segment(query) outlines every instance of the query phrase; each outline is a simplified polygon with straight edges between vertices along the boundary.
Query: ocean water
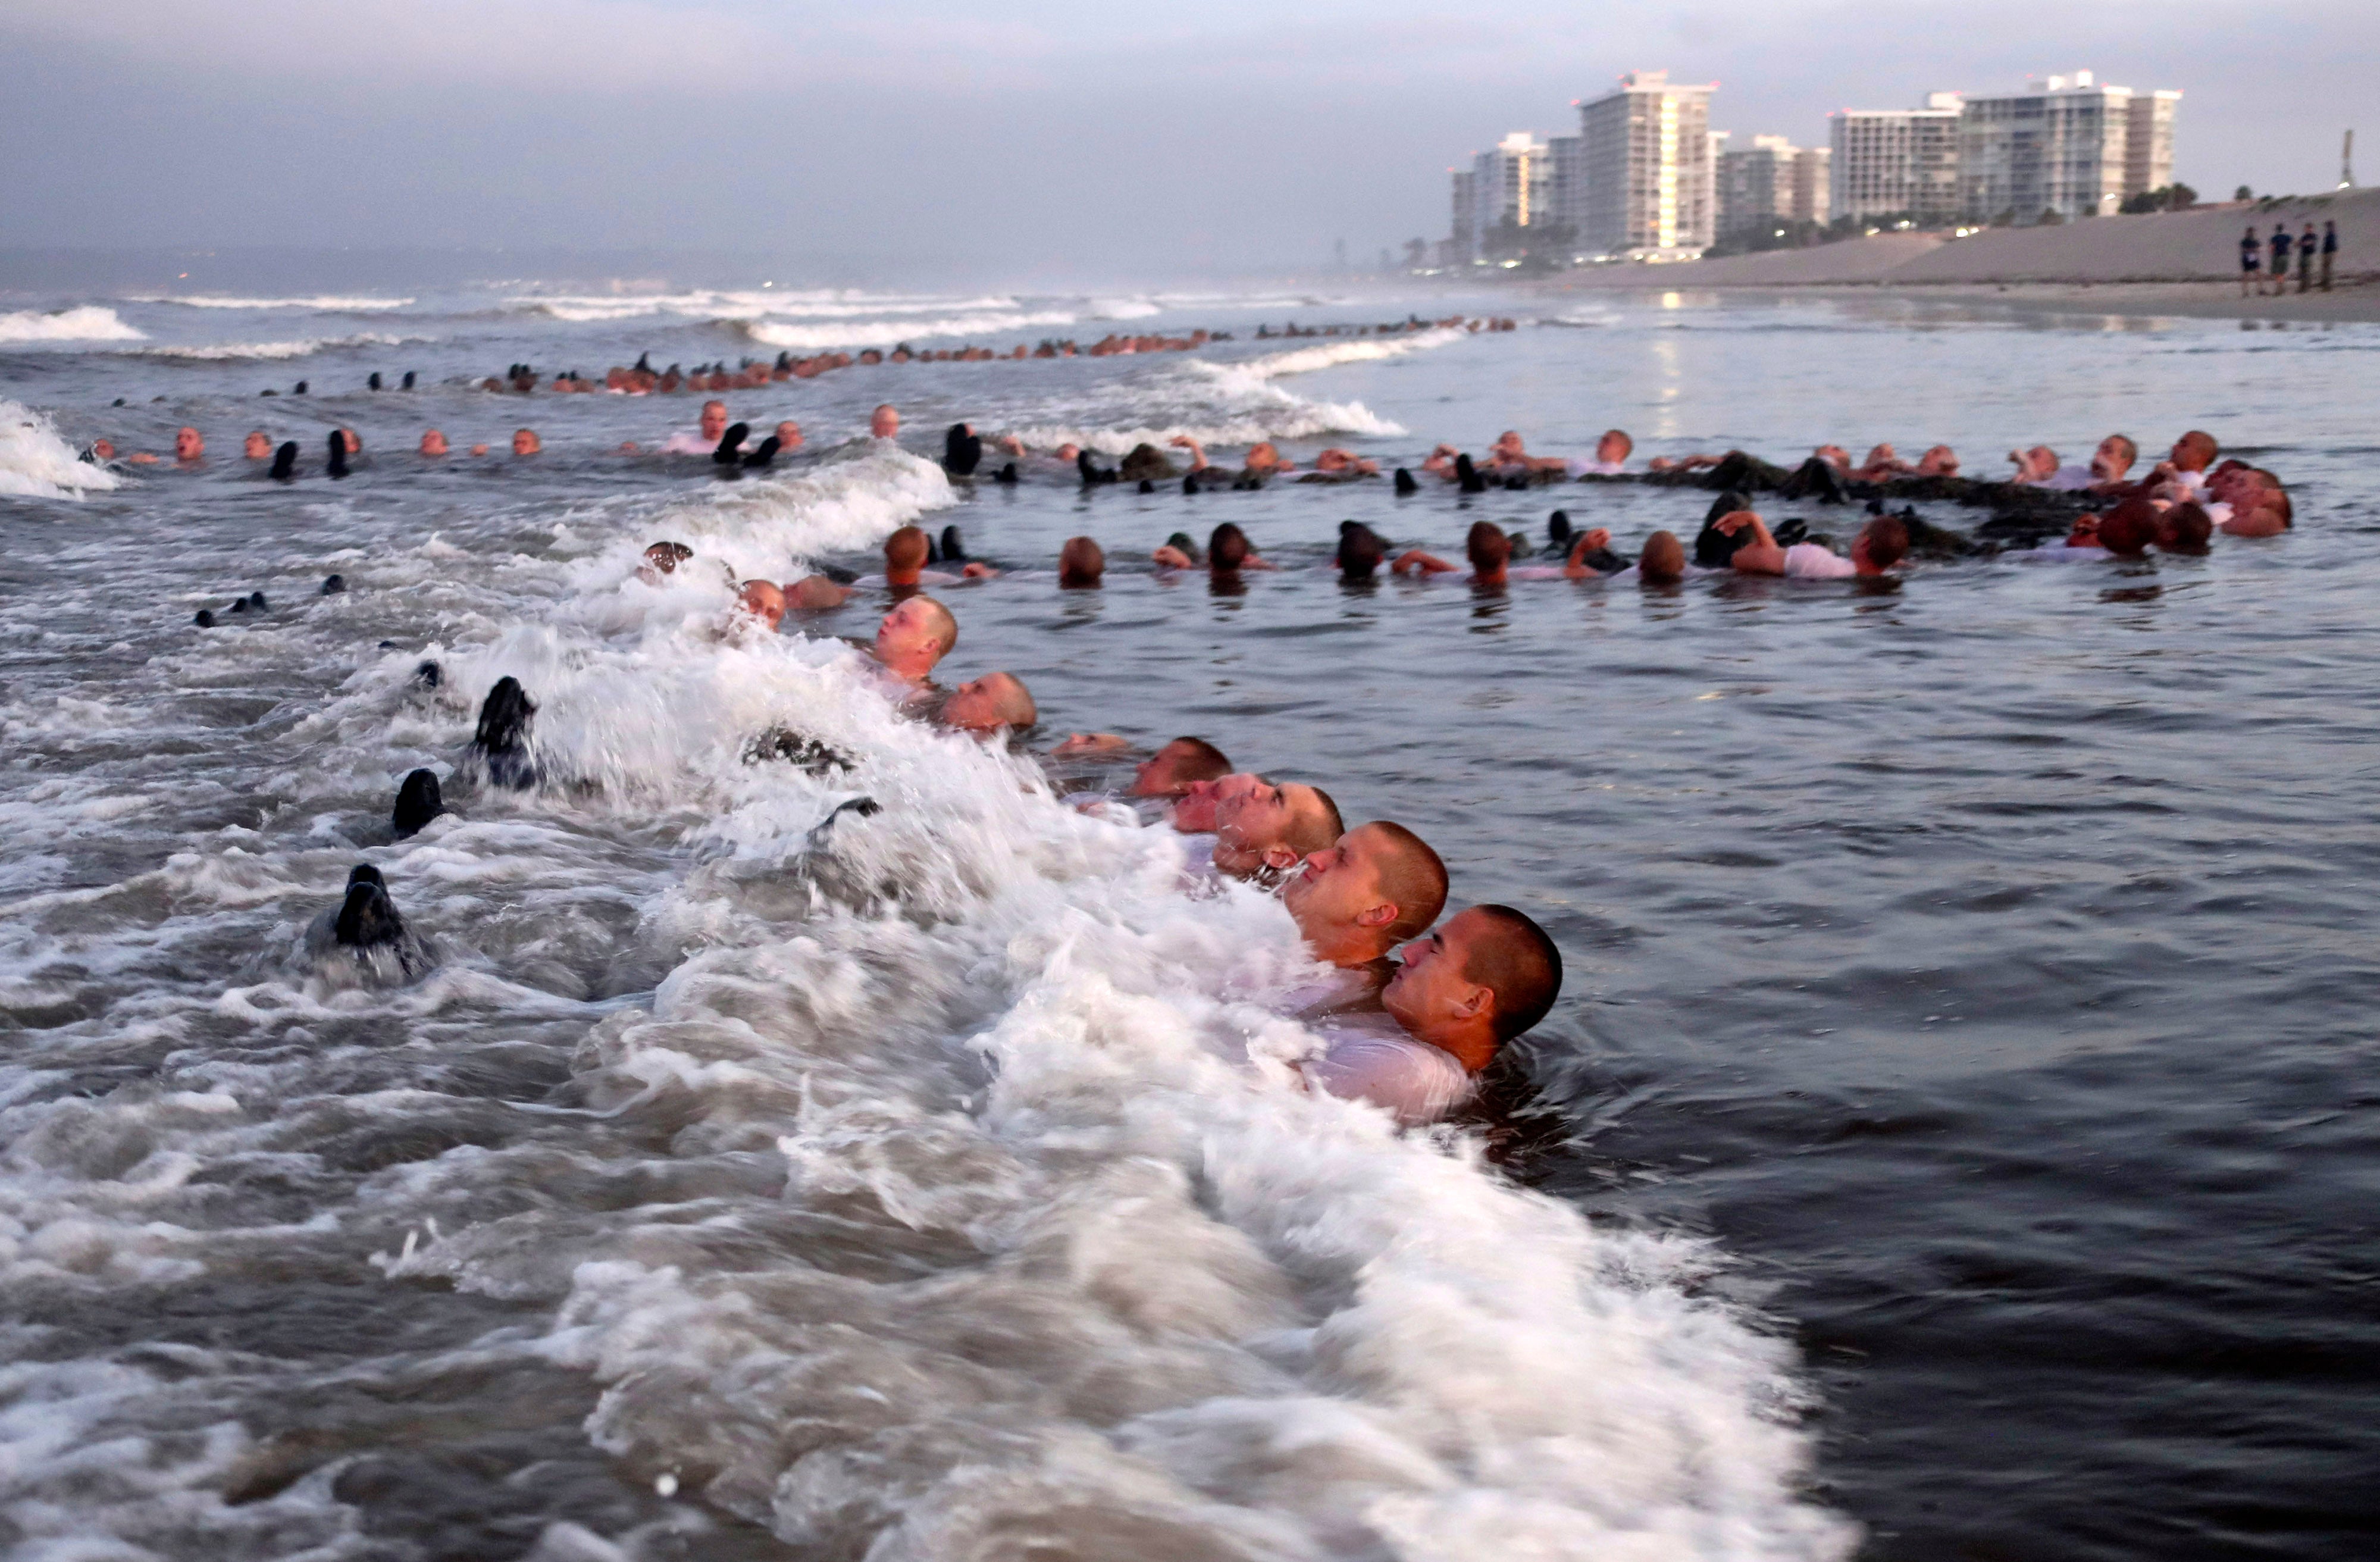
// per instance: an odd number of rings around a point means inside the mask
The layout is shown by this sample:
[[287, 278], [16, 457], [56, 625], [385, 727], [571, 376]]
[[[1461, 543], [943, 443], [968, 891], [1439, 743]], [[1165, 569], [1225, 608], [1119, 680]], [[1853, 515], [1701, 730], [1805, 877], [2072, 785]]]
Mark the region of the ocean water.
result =
[[[508, 283], [468, 290], [0, 299], [0, 1544], [21, 1558], [1325, 1558], [2346, 1557], [2369, 1555], [2374, 1315], [2370, 762], [2374, 326], [2285, 330], [1821, 299], [895, 295]], [[1343, 519], [1447, 553], [1479, 515], [1537, 531], [1555, 504], [1621, 539], [1693, 524], [1708, 495], [1611, 485], [1397, 500], [1382, 482], [1198, 494], [1081, 489], [1045, 461], [1014, 489], [949, 482], [929, 459], [955, 420], [1115, 453], [1173, 432], [1415, 462], [1440, 439], [1476, 450], [1508, 426], [1566, 454], [1616, 423], [1650, 453], [1949, 442], [1980, 471], [2012, 445], [2207, 430], [2293, 482], [2299, 530], [2192, 558], [1921, 565], [1897, 583], [1341, 584], [1320, 566]], [[1281, 1083], [1308, 1036], [1278, 1010], [1305, 970], [1285, 913], [1255, 890], [1185, 897], [1174, 842], [1067, 806], [1033, 751], [1087, 728], [1155, 742], [1186, 730], [1430, 838], [1470, 900], [1527, 909], [1563, 946], [1567, 991], [1461, 1124], [1420, 1135]], [[1005, 751], [898, 720], [837, 638], [872, 628], [870, 601], [763, 636], [728, 627], [722, 571], [638, 581], [638, 550], [668, 537], [746, 576], [866, 563], [885, 532], [953, 524], [1009, 575], [943, 592], [963, 626], [948, 681], [1006, 667], [1038, 697], [1041, 731]], [[937, 347], [1199, 325], [1239, 336], [1198, 354], [863, 368], [726, 397], [756, 429], [798, 418], [808, 445], [765, 479], [617, 448], [691, 426], [699, 397], [491, 397], [464, 384], [524, 359], [547, 371], [909, 341]], [[413, 980], [374, 981], [309, 948], [356, 863], [380, 867], [428, 959]], [[457, 764], [480, 696], [508, 673], [538, 700], [536, 790], [484, 790]], [[1137, 564], [1165, 536], [1233, 519], [1283, 568], [1223, 592]], [[1256, 322], [1355, 323], [1495, 309], [1521, 330], [1259, 343]], [[184, 421], [206, 432], [205, 463], [96, 470], [73, 456], [92, 436], [158, 452]], [[454, 815], [395, 842], [388, 804], [417, 764], [445, 775]], [[1078, 531], [1109, 548], [1105, 588], [1060, 593], [1049, 561]], [[249, 428], [301, 442], [300, 481], [275, 485], [237, 454]], [[771, 727], [816, 738], [845, 762], [808, 770], [750, 754]], [[322, 475], [323, 436], [348, 425], [366, 453], [344, 482]], [[879, 400], [908, 420], [901, 449], [863, 438]], [[426, 425], [491, 458], [411, 456]]]

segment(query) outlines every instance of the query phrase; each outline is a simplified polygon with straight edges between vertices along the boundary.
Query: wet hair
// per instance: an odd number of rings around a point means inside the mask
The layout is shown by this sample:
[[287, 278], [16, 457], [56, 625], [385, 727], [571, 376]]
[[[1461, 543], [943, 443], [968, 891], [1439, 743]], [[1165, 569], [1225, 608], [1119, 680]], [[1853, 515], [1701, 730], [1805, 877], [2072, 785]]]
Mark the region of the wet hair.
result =
[[2204, 451], [2207, 465], [2211, 465], [2219, 451], [2219, 445], [2213, 435], [2199, 430], [2192, 430], [2185, 433], [2176, 443], [2178, 446], [2185, 445]]
[[1018, 728], [1033, 726], [1038, 720], [1038, 706], [1022, 680], [1006, 672], [986, 674], [982, 681], [992, 684], [994, 713], [999, 722]]
[[1416, 937], [1435, 921], [1446, 901], [1450, 878], [1441, 859], [1427, 843], [1406, 827], [1388, 821], [1376, 821], [1360, 827], [1378, 831], [1388, 838], [1390, 848], [1378, 868], [1383, 893], [1398, 906], [1398, 917], [1381, 931], [1391, 945]]
[[[1628, 454], [1633, 453], [1633, 437], [1622, 430], [1612, 429], [1607, 430], [1601, 439], [1607, 439], [1615, 437], [1621, 441], [1625, 448], [1622, 458]], [[1602, 443], [1600, 438], [1597, 443]]]
[[1640, 578], [1658, 583], [1671, 583], [1682, 579], [1687, 562], [1683, 544], [1675, 535], [1664, 530], [1656, 531], [1647, 537], [1639, 560]]
[[2122, 452], [2127, 462], [2136, 461], [2138, 457], [2138, 447], [2136, 443], [2131, 437], [2119, 433], [2108, 435], [2108, 442], [2117, 445]]
[[911, 570], [922, 568], [929, 561], [932, 552], [931, 541], [923, 530], [915, 526], [905, 526], [890, 533], [882, 548], [888, 570]]
[[1241, 528], [1232, 522], [1224, 522], [1214, 529], [1210, 536], [1208, 551], [1210, 567], [1217, 571], [1236, 571], [1253, 550]]
[[2098, 542], [2111, 553], [2122, 555], [2139, 555], [2155, 540], [2161, 529], [2159, 513], [2146, 499], [2133, 498], [2122, 502], [2100, 517], [2097, 531]]
[[1336, 559], [1344, 580], [1370, 580], [1386, 556], [1387, 545], [1384, 540], [1361, 522], [1349, 521], [1342, 523]]
[[2185, 502], [2166, 512], [2162, 518], [2156, 541], [2157, 546], [2168, 551], [2204, 551], [2211, 537], [2213, 527], [2212, 518], [2203, 506], [2193, 502]]
[[1202, 555], [1192, 538], [1185, 532], [1178, 531], [1168, 536], [1165, 545], [1174, 548], [1195, 563], [1199, 562]]
[[1871, 519], [1860, 533], [1866, 543], [1866, 552], [1869, 562], [1879, 569], [1890, 568], [1909, 552], [1910, 536], [1907, 525], [1897, 516], [1884, 515]]
[[1316, 811], [1294, 810], [1285, 836], [1285, 844], [1301, 856], [1325, 849], [1335, 844], [1344, 831], [1342, 816], [1334, 799], [1322, 787], [1308, 786], [1308, 789], [1320, 805]]
[[1060, 552], [1058, 567], [1060, 583], [1062, 587], [1097, 584], [1104, 572], [1104, 553], [1096, 540], [1087, 536], [1076, 536], [1066, 540]]
[[1494, 1032], [1500, 1043], [1525, 1032], [1543, 1019], [1560, 991], [1563, 965], [1558, 949], [1545, 931], [1532, 919], [1511, 907], [1488, 903], [1472, 909], [1488, 917], [1497, 935], [1475, 942], [1465, 955], [1463, 979], [1488, 987], [1495, 995]]
[[664, 541], [649, 545], [642, 556], [663, 573], [672, 573], [678, 566], [693, 556], [691, 546], [677, 542]]
[[333, 478], [343, 478], [348, 474], [347, 456], [343, 431], [333, 430], [327, 437], [327, 450], [326, 475]]
[[1208, 740], [1193, 736], [1182, 736], [1169, 741], [1163, 748], [1182, 750], [1186, 757], [1172, 767], [1174, 775], [1184, 783], [1216, 780], [1232, 773], [1230, 762], [1221, 750]]
[[1494, 522], [1481, 519], [1472, 524], [1466, 541], [1466, 555], [1475, 570], [1487, 574], [1501, 568], [1509, 562], [1512, 552], [1512, 541]]

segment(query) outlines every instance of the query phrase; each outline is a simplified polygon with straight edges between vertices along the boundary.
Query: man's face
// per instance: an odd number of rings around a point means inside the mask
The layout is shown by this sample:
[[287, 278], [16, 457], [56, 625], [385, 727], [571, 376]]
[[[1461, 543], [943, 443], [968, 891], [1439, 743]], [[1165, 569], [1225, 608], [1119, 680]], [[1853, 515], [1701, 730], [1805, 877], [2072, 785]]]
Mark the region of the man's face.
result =
[[705, 402], [700, 412], [699, 429], [704, 438], [714, 443], [723, 436], [729, 421], [724, 402], [713, 400]]
[[797, 422], [789, 420], [781, 422], [777, 427], [775, 433], [780, 444], [780, 451], [791, 451], [800, 448], [803, 443], [803, 434]]
[[741, 610], [757, 619], [772, 632], [778, 628], [785, 613], [785, 599], [781, 590], [771, 582], [756, 580], [747, 582], [739, 593], [738, 605]]
[[195, 459], [203, 454], [203, 442], [198, 431], [194, 428], [186, 426], [177, 431], [175, 442], [175, 452], [177, 458], [185, 460]]
[[997, 673], [962, 684], [944, 703], [941, 716], [945, 725], [969, 732], [988, 732], [1004, 724], [1008, 719], [1003, 708], [1007, 702], [1009, 680]]
[[871, 417], [870, 433], [874, 437], [887, 439], [897, 437], [900, 427], [900, 417], [896, 409], [889, 405], [883, 405], [876, 409]]
[[1355, 925], [1357, 919], [1389, 902], [1382, 885], [1380, 860], [1385, 845], [1382, 834], [1367, 824], [1346, 833], [1331, 847], [1306, 855], [1302, 870], [1283, 884], [1282, 900], [1306, 935]]
[[1427, 1040], [1449, 1024], [1472, 1018], [1480, 1010], [1482, 991], [1463, 975], [1473, 944], [1482, 932], [1483, 921], [1475, 909], [1458, 914], [1428, 935], [1405, 945], [1400, 954], [1401, 967], [1381, 992], [1383, 1007], [1409, 1032]]
[[246, 436], [243, 446], [243, 455], [249, 459], [268, 459], [273, 451], [269, 437], [260, 430]]
[[1233, 789], [1229, 795], [1219, 797], [1216, 831], [1220, 845], [1226, 849], [1260, 853], [1284, 844], [1302, 810], [1318, 806], [1312, 787], [1297, 784], [1276, 784], [1253, 776], [1250, 784]]
[[931, 625], [931, 609], [924, 600], [915, 598], [899, 604], [883, 616], [874, 640], [878, 658], [891, 666], [928, 653], [937, 641]]
[[2099, 443], [2091, 465], [2095, 477], [2103, 482], [2112, 482], [2121, 478], [2129, 470], [2134, 458], [2117, 436], [2110, 436]]
[[1598, 440], [1596, 454], [1598, 462], [1612, 463], [1625, 462], [1632, 451], [1633, 444], [1627, 435], [1618, 431], [1609, 431]]
[[1187, 784], [1179, 779], [1179, 767], [1192, 757], [1190, 750], [1178, 740], [1167, 744], [1149, 759], [1138, 764], [1129, 796], [1150, 798], [1181, 796]]
[[516, 432], [512, 440], [512, 451], [516, 456], [526, 456], [538, 453], [541, 446], [538, 436], [531, 431], [524, 429]]
[[425, 432], [420, 443], [420, 454], [427, 456], [443, 456], [449, 453], [449, 445], [443, 432], [434, 429]]
[[2204, 443], [2186, 434], [2173, 445], [2169, 456], [2173, 466], [2181, 471], [2197, 471], [2205, 470], [2212, 460], [2214, 453]]
[[342, 442], [347, 454], [352, 455], [359, 453], [362, 447], [360, 437], [353, 429], [342, 428], [339, 432]]
[[1173, 811], [1174, 828], [1184, 833], [1211, 833], [1218, 829], [1220, 812], [1223, 802], [1262, 784], [1259, 777], [1245, 774], [1235, 774], [1214, 779], [1190, 782], [1184, 788]]

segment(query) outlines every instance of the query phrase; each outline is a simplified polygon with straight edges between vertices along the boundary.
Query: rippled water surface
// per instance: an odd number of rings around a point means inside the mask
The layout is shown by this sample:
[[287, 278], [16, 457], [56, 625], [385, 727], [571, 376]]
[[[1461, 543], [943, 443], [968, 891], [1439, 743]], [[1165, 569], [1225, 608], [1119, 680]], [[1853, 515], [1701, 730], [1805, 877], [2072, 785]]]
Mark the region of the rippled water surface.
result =
[[[194, 421], [210, 459], [55, 498], [58, 439], [18, 429], [0, 454], [30, 496], [0, 499], [0, 1537], [28, 1556], [2359, 1557], [2372, 1549], [2374, 1178], [2369, 603], [2380, 584], [2364, 513], [2380, 328], [2264, 329], [1831, 300], [1466, 301], [1522, 316], [1517, 333], [1289, 346], [1244, 339], [1257, 319], [1383, 320], [1447, 301], [679, 297], [669, 308], [526, 289], [249, 308], [55, 298], [115, 322], [20, 327], [0, 348], [0, 390], [59, 431], [153, 451]], [[1354, 819], [1398, 818], [1446, 855], [1457, 897], [1527, 909], [1562, 946], [1568, 989], [1458, 1136], [1396, 1138], [1363, 1111], [1291, 1096], [1245, 1065], [1304, 1044], [1269, 1009], [1298, 971], [1286, 917], [1254, 892], [1184, 898], [1170, 841], [1062, 807], [1032, 765], [897, 720], [832, 637], [869, 631], [870, 600], [765, 640], [727, 630], [709, 566], [657, 590], [632, 579], [637, 550], [666, 535], [750, 576], [848, 563], [916, 518], [1014, 571], [945, 592], [963, 627], [948, 674], [1014, 670], [1040, 700], [1043, 730], [1208, 735], [1244, 765], [1322, 783]], [[1050, 465], [1013, 489], [953, 487], [926, 461], [952, 420], [1120, 450], [1147, 430], [1348, 445], [1393, 464], [1517, 426], [1551, 452], [1626, 426], [1643, 453], [1950, 442], [1976, 470], [2036, 440], [2078, 458], [2112, 429], [2155, 448], [2197, 425], [2293, 482], [2297, 532], [2190, 558], [1921, 565], [1897, 583], [1341, 584], [1320, 565], [1342, 519], [1448, 553], [1479, 514], [1538, 531], [1554, 505], [1633, 542], [1694, 523], [1708, 495], [1613, 485], [1396, 500], [1384, 485], [1086, 494]], [[767, 482], [614, 448], [692, 422], [693, 398], [497, 398], [447, 383], [525, 358], [549, 369], [862, 342], [1095, 336], [1122, 323], [1238, 329], [1203, 355], [866, 369], [729, 397], [756, 427], [798, 417], [810, 446]], [[433, 967], [392, 988], [308, 956], [305, 932], [359, 861], [380, 865]], [[508, 672], [538, 697], [541, 788], [492, 794], [455, 769], [480, 695]], [[1227, 593], [1136, 564], [1159, 541], [1233, 519], [1282, 569]], [[457, 816], [391, 840], [395, 780], [420, 763], [447, 775]], [[406, 452], [433, 421], [460, 446], [536, 425], [546, 455], [426, 463]], [[850, 762], [810, 775], [745, 752], [772, 725], [816, 736]], [[1104, 590], [1060, 593], [1048, 561], [1077, 531], [1110, 550]], [[301, 481], [267, 483], [236, 452], [255, 425], [304, 444]], [[322, 433], [358, 429], [368, 459], [342, 484], [319, 474]], [[884, 398], [909, 417], [905, 457], [858, 437]], [[201, 632], [190, 614], [257, 589], [271, 606]]]

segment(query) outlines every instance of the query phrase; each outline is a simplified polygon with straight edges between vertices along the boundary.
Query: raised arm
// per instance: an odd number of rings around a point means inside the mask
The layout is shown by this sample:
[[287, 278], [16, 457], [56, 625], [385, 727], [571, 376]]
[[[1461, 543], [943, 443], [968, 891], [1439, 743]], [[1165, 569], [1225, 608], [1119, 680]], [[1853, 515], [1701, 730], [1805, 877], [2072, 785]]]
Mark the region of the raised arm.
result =
[[1392, 572], [1399, 575], [1417, 573], [1433, 574], [1455, 571], [1456, 566], [1418, 549], [1409, 549], [1395, 559], [1391, 565]]
[[1734, 537], [1748, 533], [1749, 540], [1737, 548], [1731, 559], [1732, 567], [1739, 572], [1781, 576], [1785, 569], [1785, 550], [1777, 544], [1762, 519], [1755, 513], [1748, 510], [1733, 512], [1715, 522], [1716, 529], [1724, 535]]
[[1562, 569], [1563, 577], [1572, 580], [1597, 578], [1600, 573], [1583, 562], [1584, 555], [1590, 551], [1598, 551], [1609, 547], [1610, 537], [1608, 529], [1597, 527], [1577, 535]]

